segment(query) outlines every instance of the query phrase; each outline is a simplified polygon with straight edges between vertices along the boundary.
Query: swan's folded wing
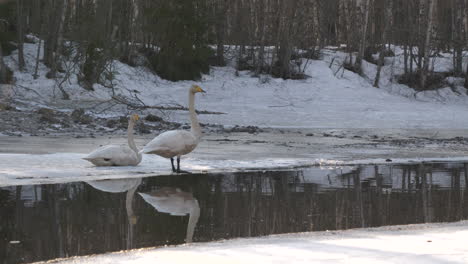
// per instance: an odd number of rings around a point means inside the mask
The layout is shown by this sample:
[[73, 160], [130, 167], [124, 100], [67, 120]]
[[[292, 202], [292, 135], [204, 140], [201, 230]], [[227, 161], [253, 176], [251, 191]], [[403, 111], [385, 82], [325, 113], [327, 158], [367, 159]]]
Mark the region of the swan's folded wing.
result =
[[161, 155], [161, 152], [169, 152], [174, 155], [181, 155], [185, 154], [188, 149], [192, 150], [196, 144], [196, 139], [194, 135], [188, 131], [180, 130], [176, 130], [172, 131], [168, 131], [161, 134], [148, 143], [141, 152], [150, 154], [153, 153]]
[[90, 160], [98, 158], [107, 158], [109, 159], [114, 157], [117, 155], [121, 154], [122, 152], [126, 152], [124, 148], [122, 146], [114, 145], [107, 145], [99, 148], [95, 150], [83, 158], [83, 159]]

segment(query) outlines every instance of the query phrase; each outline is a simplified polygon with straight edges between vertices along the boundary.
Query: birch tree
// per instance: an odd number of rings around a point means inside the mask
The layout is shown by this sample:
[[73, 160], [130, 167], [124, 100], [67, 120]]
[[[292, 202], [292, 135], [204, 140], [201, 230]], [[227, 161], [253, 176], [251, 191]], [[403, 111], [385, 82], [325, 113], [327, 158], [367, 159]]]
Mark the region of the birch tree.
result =
[[292, 38], [293, 34], [294, 17], [296, 12], [297, 4], [298, 0], [289, 0], [286, 4], [284, 17], [282, 15], [283, 23], [281, 33], [280, 46], [279, 50], [278, 59], [280, 66], [280, 76], [284, 78], [289, 78], [291, 74], [290, 63], [292, 51]]
[[[214, 2], [215, 8], [216, 39], [217, 43], [216, 56], [216, 60], [217, 65], [221, 66], [225, 66], [224, 55], [225, 32], [226, 30], [226, 14], [229, 7], [229, 1], [225, 0], [218, 0]], [[264, 0], [259, 0], [262, 1]]]
[[427, 0], [426, 5], [428, 7], [427, 24], [425, 38], [424, 45], [422, 49], [424, 57], [424, 60], [423, 65], [421, 70], [420, 83], [420, 89], [425, 89], [426, 85], [427, 77], [430, 61], [431, 43], [431, 39], [433, 27], [434, 17], [434, 7], [436, 3], [436, 0]]
[[[0, 84], [3, 84], [7, 82], [7, 69], [5, 63], [4, 65], [3, 54], [2, 44], [0, 41]], [[1, 34], [5, 31], [8, 24], [8, 23], [6, 20], [0, 19], [0, 34]]]
[[0, 84], [2, 84], [6, 83], [7, 75], [7, 70], [3, 60], [3, 55], [2, 46], [0, 42]]
[[452, 14], [453, 26], [453, 41], [454, 51], [453, 55], [454, 59], [454, 74], [459, 77], [462, 73], [463, 48], [464, 46], [464, 30], [463, 26], [464, 14], [464, 0], [452, 0], [452, 6], [453, 10]]
[[16, 0], [17, 8], [16, 6], [17, 14], [17, 30], [18, 50], [18, 66], [20, 71], [23, 71], [25, 66], [24, 55], [23, 41], [24, 37], [23, 30], [23, 19], [24, 21], [23, 12], [23, 0]]
[[[56, 42], [54, 46], [56, 47], [53, 57], [52, 62], [50, 75], [53, 79], [54, 78], [56, 77], [57, 67], [59, 66], [61, 54], [62, 53], [63, 41], [63, 32], [65, 20], [65, 17], [67, 9], [68, 4], [68, 0], [62, 0], [62, 5], [60, 13], [60, 17], [58, 26]], [[69, 98], [67, 97], [69, 96], [64, 94], [64, 99]]]
[[382, 35], [382, 41], [381, 46], [378, 63], [376, 76], [374, 82], [374, 87], [379, 88], [380, 75], [381, 73], [382, 67], [384, 63], [385, 53], [386, 49], [387, 37], [392, 24], [392, 18], [393, 0], [387, 0], [384, 12], [384, 27]]
[[370, 0], [361, 0], [360, 5], [361, 12], [363, 13], [364, 19], [363, 23], [361, 26], [361, 36], [360, 40], [359, 49], [354, 66], [357, 71], [360, 72], [362, 71], [362, 59], [363, 59], [366, 46], [367, 34], [368, 29], [369, 19]]

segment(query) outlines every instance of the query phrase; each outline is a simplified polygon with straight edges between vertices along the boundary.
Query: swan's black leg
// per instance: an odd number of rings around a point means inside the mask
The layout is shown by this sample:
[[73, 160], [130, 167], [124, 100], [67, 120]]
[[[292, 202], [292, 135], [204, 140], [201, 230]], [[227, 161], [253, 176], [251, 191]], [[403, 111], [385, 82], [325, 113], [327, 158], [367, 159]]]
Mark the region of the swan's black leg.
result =
[[180, 173], [180, 157], [177, 157], [177, 173]]
[[183, 170], [180, 170], [180, 157], [177, 157], [177, 173], [186, 173], [191, 174], [191, 172]]
[[176, 172], [176, 170], [174, 164], [174, 160], [175, 159], [171, 158], [171, 164], [173, 173], [174, 172]]

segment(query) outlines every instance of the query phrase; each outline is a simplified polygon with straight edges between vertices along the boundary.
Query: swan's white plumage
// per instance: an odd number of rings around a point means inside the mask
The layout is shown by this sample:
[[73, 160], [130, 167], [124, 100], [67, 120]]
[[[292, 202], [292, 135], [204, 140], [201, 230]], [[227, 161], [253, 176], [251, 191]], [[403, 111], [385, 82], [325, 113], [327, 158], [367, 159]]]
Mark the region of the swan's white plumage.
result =
[[164, 187], [160, 189], [151, 193], [139, 193], [145, 201], [154, 207], [158, 211], [162, 213], [167, 213], [171, 215], [178, 216], [183, 216], [189, 214], [194, 210], [199, 210], [198, 202], [191, 193], [184, 192], [179, 189], [168, 187]]
[[189, 131], [179, 130], [174, 130], [172, 131], [167, 131], [161, 134], [148, 143], [142, 150], [143, 153], [152, 154], [156, 154], [163, 157], [167, 158], [171, 158], [175, 156], [179, 156], [187, 154], [194, 150], [198, 143], [198, 139]]
[[162, 213], [167, 213], [174, 216], [182, 216], [189, 215], [189, 219], [187, 227], [186, 241], [187, 243], [192, 242], [195, 228], [196, 225], [200, 216], [200, 207], [198, 201], [193, 197], [192, 193], [184, 192], [177, 188], [168, 187], [164, 187], [158, 190], [148, 193], [139, 193], [141, 197], [158, 211]]
[[[189, 111], [191, 123], [191, 131], [179, 130], [168, 131], [159, 135], [151, 141], [142, 149], [141, 153], [154, 154], [167, 158], [172, 158], [176, 156], [180, 159], [180, 156], [185, 155], [193, 151], [198, 144], [202, 136], [202, 131], [198, 121], [195, 109], [195, 94], [200, 92], [204, 93], [205, 91], [196, 85], [192, 85], [189, 91]], [[177, 173], [179, 171], [179, 159], [178, 161]], [[172, 165], [174, 173], [176, 171], [173, 164]], [[173, 163], [172, 159], [170, 163]]]
[[82, 159], [84, 159], [89, 161], [97, 166], [134, 166], [139, 164], [140, 160], [137, 154], [132, 149], [127, 146], [111, 145], [107, 145], [99, 148], [95, 150]]
[[136, 189], [141, 184], [142, 180], [141, 178], [134, 178], [130, 179], [119, 179], [105, 180], [87, 181], [87, 183], [96, 189], [97, 189], [104, 192], [117, 193], [124, 192], [128, 191], [132, 189]]
[[134, 248], [134, 229], [137, 222], [137, 217], [134, 213], [133, 208], [133, 203], [134, 195], [138, 187], [142, 183], [142, 178], [133, 178], [131, 179], [119, 179], [107, 180], [87, 181], [87, 183], [96, 189], [105, 192], [116, 193], [127, 192], [126, 197], [125, 204], [128, 221], [127, 236], [127, 249]]
[[138, 115], [132, 115], [130, 118], [128, 128], [128, 146], [113, 145], [109, 145], [103, 146], [95, 150], [83, 158], [97, 166], [134, 166], [138, 165], [142, 161], [142, 157], [135, 145], [133, 137], [133, 127], [135, 122], [139, 119]]

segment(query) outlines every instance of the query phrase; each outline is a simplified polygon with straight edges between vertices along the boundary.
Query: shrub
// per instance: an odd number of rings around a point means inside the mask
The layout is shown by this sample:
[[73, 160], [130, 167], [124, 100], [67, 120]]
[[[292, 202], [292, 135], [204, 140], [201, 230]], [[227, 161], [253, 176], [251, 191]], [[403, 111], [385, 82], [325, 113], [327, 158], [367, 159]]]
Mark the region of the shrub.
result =
[[428, 73], [426, 83], [426, 87], [420, 87], [420, 72], [409, 73], [403, 74], [398, 77], [398, 83], [406, 85], [414, 89], [419, 91], [430, 90], [435, 90], [449, 85], [445, 80], [448, 76], [453, 76], [453, 72], [444, 72]]
[[209, 69], [208, 58], [213, 56], [213, 52], [207, 45], [207, 34], [209, 27], [207, 17], [208, 8], [204, 1], [198, 0], [189, 1], [183, 0], [174, 0], [172, 1], [162, 1], [160, 8], [153, 14], [157, 20], [154, 28], [159, 32], [163, 33], [158, 35], [160, 51], [149, 59], [150, 63], [154, 71], [161, 77], [172, 81], [183, 80], [195, 80], [200, 79], [202, 73], [208, 73]]

